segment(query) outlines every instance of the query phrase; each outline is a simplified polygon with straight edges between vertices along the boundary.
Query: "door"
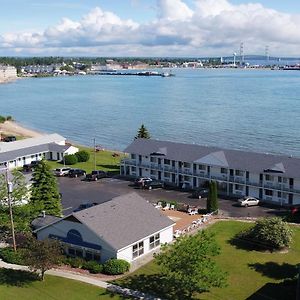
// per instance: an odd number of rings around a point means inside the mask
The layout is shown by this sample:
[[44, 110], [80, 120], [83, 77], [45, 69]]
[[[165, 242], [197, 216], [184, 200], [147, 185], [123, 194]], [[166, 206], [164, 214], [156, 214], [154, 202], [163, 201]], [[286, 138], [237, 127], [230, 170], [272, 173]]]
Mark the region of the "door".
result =
[[249, 196], [249, 186], [246, 186], [246, 196]]
[[289, 205], [293, 205], [293, 194], [289, 194], [288, 199]]
[[161, 180], [161, 171], [158, 171], [158, 180]]
[[259, 189], [259, 198], [262, 199], [263, 199], [263, 190], [261, 189]]
[[230, 183], [229, 186], [229, 194], [233, 194], [233, 184]]

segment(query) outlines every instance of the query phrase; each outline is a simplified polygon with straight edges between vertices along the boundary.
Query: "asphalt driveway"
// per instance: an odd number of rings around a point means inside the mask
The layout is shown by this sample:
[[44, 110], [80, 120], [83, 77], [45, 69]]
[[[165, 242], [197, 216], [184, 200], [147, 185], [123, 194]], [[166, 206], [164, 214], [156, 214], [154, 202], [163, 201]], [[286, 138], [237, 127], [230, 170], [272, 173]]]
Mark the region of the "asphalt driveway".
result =
[[[105, 178], [95, 182], [87, 182], [77, 178], [72, 178], [64, 177], [58, 179], [62, 198], [63, 212], [65, 215], [69, 214], [78, 207], [81, 203], [102, 203], [108, 201], [114, 197], [135, 191], [149, 201], [153, 203], [164, 200], [167, 201], [175, 201], [186, 204], [199, 206], [205, 208], [206, 206], [206, 199], [194, 199], [190, 198], [190, 193], [181, 191], [160, 189], [150, 190], [143, 190], [132, 187], [131, 182], [115, 178]], [[237, 206], [236, 201], [228, 199], [219, 199], [219, 205], [220, 211], [224, 216], [237, 217], [259, 217], [275, 215], [284, 213], [284, 209], [265, 205], [250, 207], [246, 208]]]

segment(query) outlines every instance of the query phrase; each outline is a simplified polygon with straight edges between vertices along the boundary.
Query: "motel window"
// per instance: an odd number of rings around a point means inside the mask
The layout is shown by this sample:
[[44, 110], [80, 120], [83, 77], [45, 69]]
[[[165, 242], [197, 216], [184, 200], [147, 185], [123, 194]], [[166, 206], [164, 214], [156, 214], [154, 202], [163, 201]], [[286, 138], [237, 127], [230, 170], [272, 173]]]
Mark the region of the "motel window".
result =
[[243, 191], [243, 185], [235, 184], [235, 190], [242, 191]]
[[136, 154], [131, 154], [131, 159], [136, 159]]
[[273, 181], [274, 180], [274, 176], [267, 174], [265, 176], [266, 181]]
[[228, 173], [228, 169], [224, 168], [221, 168], [221, 174], [227, 174]]
[[278, 192], [278, 198], [281, 198], [282, 194], [281, 192]]
[[155, 163], [157, 162], [155, 161], [157, 161], [155, 157], [150, 157], [150, 162]]
[[85, 259], [87, 260], [91, 260], [100, 261], [100, 255], [101, 254], [90, 251], [86, 251], [85, 254]]
[[273, 196], [273, 191], [271, 190], [265, 190], [265, 195], [268, 196]]
[[278, 178], [278, 182], [281, 183], [282, 181], [282, 177], [279, 176]]
[[136, 172], [136, 167], [131, 167], [132, 172]]
[[159, 246], [160, 244], [160, 235], [159, 233], [150, 237], [150, 249], [153, 249]]
[[170, 177], [170, 173], [166, 172], [164, 173], [164, 177], [169, 178]]
[[201, 170], [206, 170], [206, 166], [204, 165], [198, 165], [198, 169]]
[[170, 165], [170, 160], [168, 159], [164, 159], [164, 164], [166, 165]]
[[191, 164], [189, 163], [184, 162], [183, 166], [184, 164], [184, 168], [190, 168], [191, 166]]
[[287, 183], [287, 178], [283, 178], [283, 183]]
[[235, 175], [238, 176], [244, 176], [244, 171], [239, 170], [235, 170]]
[[144, 254], [144, 243], [143, 241], [138, 243], [134, 245], [133, 246], [133, 259], [138, 257]]

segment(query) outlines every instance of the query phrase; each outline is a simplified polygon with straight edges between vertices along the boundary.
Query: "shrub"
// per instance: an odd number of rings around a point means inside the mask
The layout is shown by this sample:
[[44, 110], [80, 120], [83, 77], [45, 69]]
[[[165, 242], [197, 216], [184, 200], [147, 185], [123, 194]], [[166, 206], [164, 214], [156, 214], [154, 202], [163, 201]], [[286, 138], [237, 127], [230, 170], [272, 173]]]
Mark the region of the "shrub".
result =
[[271, 249], [281, 249], [287, 247], [291, 244], [292, 240], [292, 231], [289, 226], [288, 223], [284, 222], [281, 218], [275, 217], [270, 218], [263, 218], [257, 221], [253, 227], [246, 231], [240, 234], [240, 238], [250, 239], [257, 243], [265, 246]]
[[13, 120], [12, 115], [11, 117], [10, 115], [6, 117], [7, 122], [8, 121], [12, 121]]
[[91, 273], [94, 274], [101, 273], [103, 269], [103, 265], [99, 264], [97, 261], [91, 260], [92, 261], [87, 261], [84, 263], [82, 268], [87, 270]]
[[4, 248], [0, 249], [0, 258], [4, 261], [8, 263], [17, 264], [23, 264], [23, 260], [22, 250], [18, 250], [16, 253], [12, 248]]
[[85, 151], [86, 150], [82, 150], [80, 151], [75, 154], [77, 158], [78, 162], [87, 162], [89, 160], [90, 156], [89, 152]]
[[77, 163], [78, 161], [77, 156], [73, 154], [72, 155], [68, 155], [64, 156], [64, 163], [67, 165], [73, 165]]
[[130, 265], [127, 261], [120, 259], [109, 259], [103, 266], [103, 271], [105, 274], [112, 275], [116, 275], [123, 274], [128, 271], [129, 271]]
[[63, 263], [69, 265], [74, 268], [82, 268], [84, 266], [85, 262], [85, 260], [81, 258], [77, 257], [66, 257], [63, 261]]
[[6, 117], [0, 115], [0, 123], [4, 123], [6, 121]]

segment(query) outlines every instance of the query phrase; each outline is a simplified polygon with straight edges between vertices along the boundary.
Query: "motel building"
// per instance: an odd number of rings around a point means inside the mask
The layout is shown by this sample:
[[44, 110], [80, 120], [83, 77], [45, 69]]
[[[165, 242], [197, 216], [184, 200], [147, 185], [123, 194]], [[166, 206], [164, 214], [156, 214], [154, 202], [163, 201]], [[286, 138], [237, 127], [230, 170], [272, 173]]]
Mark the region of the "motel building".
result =
[[65, 155], [77, 153], [79, 149], [66, 143], [66, 139], [58, 134], [50, 134], [48, 135], [43, 135], [39, 137], [25, 139], [12, 142], [0, 142], [0, 168], [7, 167], [10, 169], [21, 167], [34, 161], [38, 161], [44, 158], [48, 160], [61, 161]]
[[195, 189], [204, 186], [211, 180], [215, 180], [218, 184], [218, 191], [220, 195], [239, 197], [244, 196], [252, 196], [257, 198], [264, 202], [268, 202], [281, 205], [291, 205], [300, 204], [300, 158], [277, 155], [250, 152], [234, 150], [228, 150], [212, 147], [148, 139], [136, 139], [123, 151], [129, 154], [129, 158], [122, 161], [121, 166], [121, 175], [136, 177], [148, 177], [165, 182], [166, 184], [185, 188]]

